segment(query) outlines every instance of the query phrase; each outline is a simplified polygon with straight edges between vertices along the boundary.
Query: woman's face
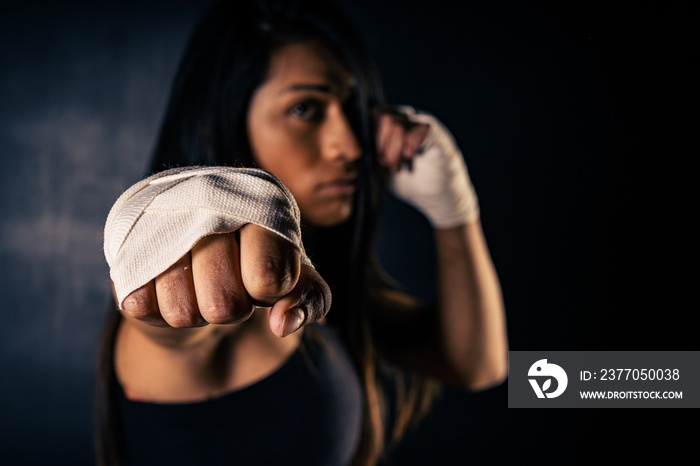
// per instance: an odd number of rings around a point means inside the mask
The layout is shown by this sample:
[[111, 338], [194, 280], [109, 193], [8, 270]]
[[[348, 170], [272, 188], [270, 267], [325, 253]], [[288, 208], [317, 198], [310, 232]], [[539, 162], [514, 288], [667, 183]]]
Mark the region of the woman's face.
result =
[[344, 105], [352, 96], [354, 80], [344, 66], [323, 47], [311, 42], [289, 44], [272, 55], [267, 79], [253, 94], [247, 117], [247, 130], [254, 158], [258, 166], [275, 174], [289, 189], [295, 197], [306, 223], [317, 226], [334, 226], [346, 220], [351, 216], [357, 173], [357, 160], [361, 157], [362, 150], [344, 111]]

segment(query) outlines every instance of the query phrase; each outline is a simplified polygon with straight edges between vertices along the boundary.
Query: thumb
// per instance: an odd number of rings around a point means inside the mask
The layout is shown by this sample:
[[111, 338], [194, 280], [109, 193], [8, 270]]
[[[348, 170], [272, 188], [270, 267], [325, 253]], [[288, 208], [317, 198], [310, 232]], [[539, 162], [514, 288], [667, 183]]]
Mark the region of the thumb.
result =
[[324, 317], [330, 309], [332, 298], [330, 288], [314, 268], [302, 264], [298, 282], [291, 292], [276, 302], [270, 310], [269, 324], [273, 333], [281, 338], [294, 332], [303, 326], [317, 321]]

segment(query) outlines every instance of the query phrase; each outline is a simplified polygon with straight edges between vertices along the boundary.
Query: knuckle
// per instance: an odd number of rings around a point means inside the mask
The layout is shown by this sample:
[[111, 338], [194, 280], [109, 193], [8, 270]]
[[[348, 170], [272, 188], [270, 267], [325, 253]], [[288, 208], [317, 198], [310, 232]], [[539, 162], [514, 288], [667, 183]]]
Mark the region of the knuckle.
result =
[[315, 320], [320, 319], [326, 315], [330, 309], [332, 299], [330, 291], [324, 282], [324, 286], [319, 286], [316, 291], [313, 302], [314, 304], [312, 313]]
[[154, 316], [154, 312], [151, 310], [146, 308], [135, 306], [127, 306], [125, 300], [122, 312], [128, 316], [134, 319], [141, 321], [146, 321], [151, 320]]
[[307, 311], [307, 321], [311, 322], [319, 320], [327, 314], [330, 309], [332, 301], [331, 291], [325, 281], [316, 272], [308, 275], [301, 298]]
[[205, 320], [211, 324], [227, 324], [239, 322], [244, 320], [251, 316], [253, 310], [251, 305], [240, 302], [239, 303], [219, 302], [215, 302], [208, 305], [206, 308], [202, 309], [202, 314]]
[[143, 290], [137, 290], [125, 298], [122, 304], [122, 312], [135, 319], [140, 320], [150, 320], [157, 311], [157, 306], [152, 296]]
[[211, 324], [220, 324], [231, 323], [233, 318], [233, 314], [230, 309], [225, 306], [221, 304], [211, 304], [201, 311], [205, 320]]
[[163, 317], [170, 326], [174, 328], [186, 328], [199, 326], [200, 320], [198, 313], [195, 313], [183, 308], [172, 309], [165, 313], [164, 313]]
[[258, 299], [278, 297], [285, 295], [291, 291], [296, 281], [297, 274], [294, 262], [285, 258], [281, 258], [273, 256], [268, 256], [259, 259], [251, 263], [246, 275], [252, 279], [246, 281], [246, 289], [250, 295]]
[[182, 328], [199, 327], [199, 319], [192, 315], [176, 313], [174, 314], [169, 314], [164, 317], [165, 321], [173, 328]]
[[207, 322], [211, 324], [226, 324], [235, 323], [247, 319], [252, 312], [252, 305], [248, 296], [232, 283], [230, 283], [215, 290], [210, 294], [206, 295], [199, 304], [202, 317]]

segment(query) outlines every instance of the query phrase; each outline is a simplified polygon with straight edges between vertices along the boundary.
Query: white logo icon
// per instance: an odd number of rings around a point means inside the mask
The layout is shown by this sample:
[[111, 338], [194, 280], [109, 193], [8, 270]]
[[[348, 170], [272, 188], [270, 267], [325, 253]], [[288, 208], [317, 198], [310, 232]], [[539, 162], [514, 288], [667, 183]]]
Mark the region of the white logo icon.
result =
[[[534, 390], [538, 398], [554, 398], [560, 396], [566, 389], [568, 382], [568, 378], [566, 373], [560, 366], [551, 363], [547, 363], [547, 359], [542, 359], [535, 362], [530, 368], [528, 372], [528, 377], [538, 377], [528, 379]], [[551, 387], [552, 377], [557, 381], [556, 391], [546, 392]], [[539, 385], [537, 378], [543, 378], [548, 377], [543, 382], [542, 386]]]

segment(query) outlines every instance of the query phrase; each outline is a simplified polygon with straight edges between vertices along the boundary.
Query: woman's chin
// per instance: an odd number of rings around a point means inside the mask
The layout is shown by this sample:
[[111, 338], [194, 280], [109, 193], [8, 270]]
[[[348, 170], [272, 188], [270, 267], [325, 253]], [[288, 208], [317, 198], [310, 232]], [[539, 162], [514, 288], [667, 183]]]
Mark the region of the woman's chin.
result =
[[353, 208], [351, 201], [332, 208], [324, 209], [321, 211], [309, 213], [301, 213], [304, 219], [304, 223], [317, 227], [321, 227], [326, 228], [338, 226], [348, 221], [352, 214]]

